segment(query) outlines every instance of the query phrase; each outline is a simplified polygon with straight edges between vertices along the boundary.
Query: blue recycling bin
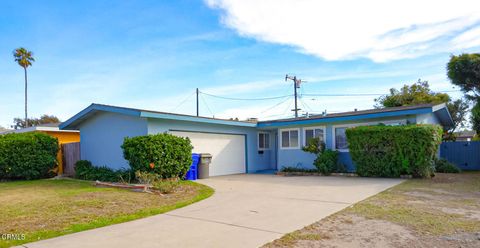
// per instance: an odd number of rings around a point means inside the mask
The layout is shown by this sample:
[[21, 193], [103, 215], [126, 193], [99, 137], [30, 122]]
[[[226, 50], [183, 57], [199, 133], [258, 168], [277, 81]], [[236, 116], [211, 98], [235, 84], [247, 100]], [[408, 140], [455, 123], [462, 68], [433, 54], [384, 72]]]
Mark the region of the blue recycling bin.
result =
[[200, 154], [192, 153], [192, 163], [189, 170], [186, 174], [185, 179], [188, 180], [197, 180], [198, 163], [199, 163], [200, 158]]

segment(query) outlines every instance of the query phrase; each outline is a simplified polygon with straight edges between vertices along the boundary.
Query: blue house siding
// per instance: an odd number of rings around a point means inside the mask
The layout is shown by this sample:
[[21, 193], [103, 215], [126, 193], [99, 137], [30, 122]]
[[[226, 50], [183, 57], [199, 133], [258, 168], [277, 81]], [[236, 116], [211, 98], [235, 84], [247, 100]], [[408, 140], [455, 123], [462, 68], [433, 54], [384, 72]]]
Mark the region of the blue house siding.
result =
[[[296, 167], [308, 169], [312, 169], [316, 167], [313, 164], [315, 157], [315, 155], [302, 151], [300, 147], [304, 147], [305, 135], [304, 129], [311, 127], [324, 127], [325, 137], [325, 144], [327, 149], [335, 150], [334, 143], [335, 136], [334, 128], [344, 126], [362, 125], [366, 124], [371, 125], [382, 123], [416, 123], [416, 116], [407, 115], [394, 118], [386, 118], [364, 119], [355, 121], [328, 123], [324, 123], [315, 125], [301, 126], [297, 125], [293, 126], [287, 126], [276, 129], [280, 135], [282, 129], [298, 128], [300, 132], [299, 134], [300, 148], [296, 149], [282, 149], [278, 144], [278, 156], [277, 169], [280, 170], [284, 167]], [[355, 171], [355, 166], [348, 151], [339, 151], [339, 162], [343, 164], [349, 172]], [[429, 117], [427, 113], [424, 117], [429, 120], [433, 117]]]
[[[228, 134], [240, 134], [246, 136], [247, 173], [252, 173], [261, 170], [272, 169], [276, 167], [273, 162], [275, 154], [273, 147], [269, 150], [264, 150], [262, 155], [258, 152], [257, 135], [259, 131], [254, 127], [243, 127], [217, 124], [201, 123], [189, 121], [175, 120], [169, 120], [148, 118], [148, 134], [154, 134], [172, 131], [183, 131], [204, 132]], [[272, 139], [273, 135], [270, 135], [271, 144], [274, 144]]]
[[81, 143], [80, 147], [81, 153], [81, 159], [90, 161], [95, 165], [100, 166], [104, 165], [114, 169], [129, 168], [128, 162], [123, 157], [123, 152], [120, 146], [123, 144], [123, 141], [126, 136], [133, 137], [147, 134], [147, 123], [146, 119], [132, 116], [108, 112], [99, 112], [81, 123], [79, 127], [81, 139]]
[[[80, 130], [81, 136], [81, 158], [92, 161], [94, 165], [105, 165], [111, 168], [128, 168], [128, 163], [123, 158], [123, 153], [121, 147], [124, 137], [159, 133], [171, 131], [186, 131], [244, 135], [246, 139], [246, 164], [248, 173], [269, 169], [280, 169], [286, 166], [290, 166], [306, 168], [314, 168], [313, 163], [315, 156], [300, 150], [304, 145], [305, 136], [304, 129], [311, 127], [324, 127], [326, 148], [335, 150], [335, 128], [341, 126], [364, 125], [400, 121], [405, 124], [423, 123], [428, 124], [440, 124], [446, 127], [453, 125], [452, 121], [445, 104], [435, 105], [425, 105], [396, 108], [391, 108], [387, 110], [371, 110], [328, 115], [324, 117], [317, 117], [278, 120], [255, 123], [249, 122], [225, 120], [136, 109], [97, 104], [93, 104], [60, 125], [60, 129]], [[281, 129], [299, 128], [299, 147], [294, 149], [281, 149], [280, 144]], [[270, 136], [270, 148], [260, 152], [258, 148], [258, 132], [268, 132]], [[339, 161], [345, 165], [348, 171], [355, 171], [355, 166], [347, 150], [342, 150], [339, 156]]]

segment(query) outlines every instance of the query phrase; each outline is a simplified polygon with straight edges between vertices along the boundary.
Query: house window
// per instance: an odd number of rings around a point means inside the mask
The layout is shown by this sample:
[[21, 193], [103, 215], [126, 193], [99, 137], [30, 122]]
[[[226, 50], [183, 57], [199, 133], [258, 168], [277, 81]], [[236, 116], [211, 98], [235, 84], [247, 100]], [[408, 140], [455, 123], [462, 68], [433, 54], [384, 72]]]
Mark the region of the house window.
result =
[[286, 149], [300, 148], [299, 147], [299, 130], [297, 129], [290, 129], [286, 130], [281, 130], [281, 148]]
[[337, 127], [339, 128], [335, 128], [335, 148], [338, 150], [344, 150], [348, 149], [348, 145], [347, 141], [346, 132], [345, 132], [347, 127]]
[[270, 134], [268, 133], [267, 133], [262, 132], [258, 133], [258, 148], [259, 150], [263, 150], [270, 149]]
[[325, 142], [324, 137], [324, 128], [318, 127], [319, 128], [315, 127], [316, 128], [306, 128], [304, 132], [305, 132], [304, 138], [305, 136], [304, 142], [304, 146], [308, 145], [309, 140], [315, 138], [319, 138], [320, 142]]

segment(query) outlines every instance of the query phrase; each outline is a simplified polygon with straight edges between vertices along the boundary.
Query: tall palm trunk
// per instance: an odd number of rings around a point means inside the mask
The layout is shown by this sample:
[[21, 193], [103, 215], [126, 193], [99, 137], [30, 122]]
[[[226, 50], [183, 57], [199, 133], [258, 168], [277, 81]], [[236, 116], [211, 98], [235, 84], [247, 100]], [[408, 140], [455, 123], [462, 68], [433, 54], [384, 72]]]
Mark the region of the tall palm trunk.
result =
[[27, 70], [25, 66], [24, 69], [25, 85], [25, 128], [29, 127], [28, 126], [28, 122], [27, 107]]

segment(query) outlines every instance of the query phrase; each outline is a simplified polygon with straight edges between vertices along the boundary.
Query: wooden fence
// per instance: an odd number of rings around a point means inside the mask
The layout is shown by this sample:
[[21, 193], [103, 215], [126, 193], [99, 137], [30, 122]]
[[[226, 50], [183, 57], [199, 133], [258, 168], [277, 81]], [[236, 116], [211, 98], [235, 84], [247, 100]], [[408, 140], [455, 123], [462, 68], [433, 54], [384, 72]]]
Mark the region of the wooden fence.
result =
[[79, 159], [80, 161], [80, 142], [77, 142], [73, 143], [68, 143], [62, 144], [63, 162], [63, 175], [68, 176], [74, 176], [75, 174], [75, 164]]
[[440, 147], [440, 157], [444, 158], [450, 162], [456, 165], [463, 170], [480, 170], [480, 141], [457, 141], [453, 142], [443, 142]]

